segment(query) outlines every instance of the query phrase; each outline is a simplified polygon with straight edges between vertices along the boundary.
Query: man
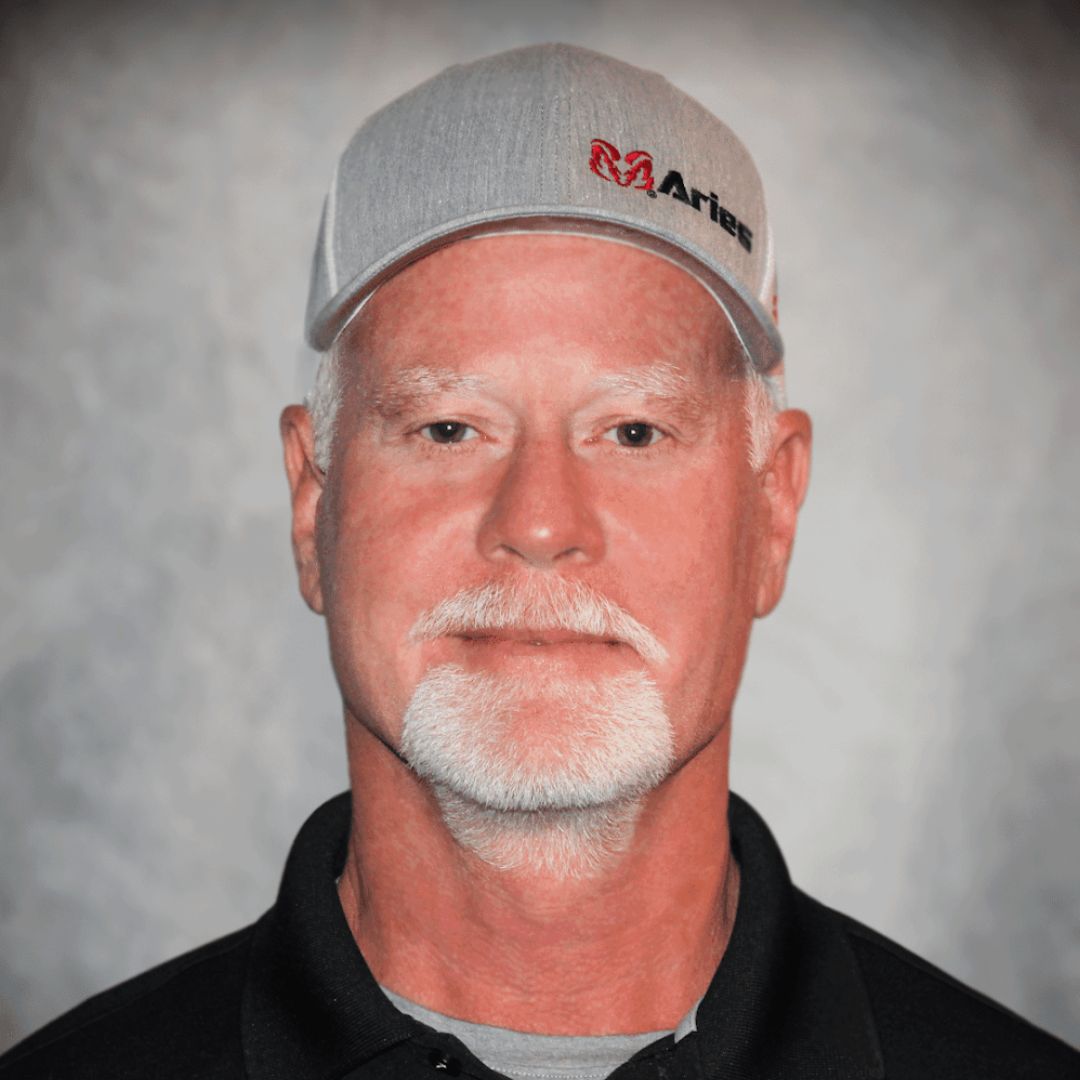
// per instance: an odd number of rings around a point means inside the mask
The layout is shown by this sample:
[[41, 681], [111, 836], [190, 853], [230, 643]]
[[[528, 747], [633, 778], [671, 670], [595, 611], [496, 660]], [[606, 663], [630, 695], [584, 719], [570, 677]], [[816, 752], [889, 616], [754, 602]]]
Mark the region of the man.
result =
[[1074, 1052], [878, 935], [797, 892], [764, 822], [727, 788], [731, 716], [752, 622], [778, 604], [807, 480], [811, 434], [806, 414], [784, 407], [773, 249], [760, 182], [746, 150], [718, 120], [660, 78], [582, 49], [543, 45], [451, 69], [369, 118], [341, 157], [323, 213], [308, 309], [308, 339], [326, 353], [308, 407], [289, 406], [281, 417], [300, 592], [325, 621], [345, 714], [351, 791], [318, 810], [296, 838], [276, 904], [258, 923], [98, 996], [33, 1036], [0, 1063], [0, 1077], [410, 1078], [442, 1073], [479, 1078], [866, 1077], [1078, 1076]]

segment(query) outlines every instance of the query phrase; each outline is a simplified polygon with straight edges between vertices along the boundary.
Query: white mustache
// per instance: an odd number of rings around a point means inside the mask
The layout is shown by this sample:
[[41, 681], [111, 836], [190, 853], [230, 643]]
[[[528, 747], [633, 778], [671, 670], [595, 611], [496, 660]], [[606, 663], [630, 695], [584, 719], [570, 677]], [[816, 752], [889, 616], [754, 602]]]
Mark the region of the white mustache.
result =
[[500, 629], [550, 631], [556, 630], [616, 640], [629, 645], [646, 660], [655, 664], [664, 664], [669, 653], [656, 636], [620, 606], [582, 582], [560, 578], [534, 579], [520, 585], [492, 583], [465, 589], [437, 604], [418, 618], [409, 633], [410, 640], [416, 642], [448, 635], [468, 635]]

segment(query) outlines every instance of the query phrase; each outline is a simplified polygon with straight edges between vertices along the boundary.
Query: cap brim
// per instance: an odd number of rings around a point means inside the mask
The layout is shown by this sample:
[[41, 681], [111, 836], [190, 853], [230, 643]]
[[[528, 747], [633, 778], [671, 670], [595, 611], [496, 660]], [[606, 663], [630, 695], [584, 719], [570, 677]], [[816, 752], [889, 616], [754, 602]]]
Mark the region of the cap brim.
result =
[[557, 213], [545, 208], [509, 208], [452, 220], [413, 239], [393, 251], [345, 284], [311, 321], [307, 340], [317, 350], [326, 352], [373, 291], [410, 264], [456, 241], [488, 235], [536, 232], [581, 235], [631, 245], [662, 257], [689, 273], [715, 298], [727, 315], [736, 334], [758, 371], [765, 373], [779, 365], [783, 357], [783, 344], [777, 327], [756, 298], [723, 267], [681, 237], [641, 222], [593, 209], [588, 213], [574, 214], [561, 207]]

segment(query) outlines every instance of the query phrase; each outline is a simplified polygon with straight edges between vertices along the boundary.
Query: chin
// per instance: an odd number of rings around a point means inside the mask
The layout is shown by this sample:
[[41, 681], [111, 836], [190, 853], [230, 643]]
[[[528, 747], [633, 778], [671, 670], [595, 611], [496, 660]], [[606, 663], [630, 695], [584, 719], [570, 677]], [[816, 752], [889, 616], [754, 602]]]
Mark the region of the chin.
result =
[[401, 754], [417, 774], [432, 785], [450, 833], [463, 846], [499, 869], [527, 869], [566, 877], [596, 873], [627, 848], [644, 795], [669, 776], [674, 760], [674, 734], [658, 688], [644, 671], [627, 672], [597, 680], [557, 679], [539, 680], [471, 672], [451, 663], [431, 669], [415, 688], [402, 723]]

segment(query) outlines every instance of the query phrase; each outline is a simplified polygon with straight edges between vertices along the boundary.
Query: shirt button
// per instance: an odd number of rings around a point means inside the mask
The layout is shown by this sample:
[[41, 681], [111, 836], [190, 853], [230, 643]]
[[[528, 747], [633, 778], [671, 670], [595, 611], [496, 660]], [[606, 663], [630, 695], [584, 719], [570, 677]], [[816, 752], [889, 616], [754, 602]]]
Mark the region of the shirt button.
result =
[[458, 1059], [439, 1050], [432, 1050], [429, 1055], [429, 1064], [437, 1071], [443, 1072], [454, 1077], [458, 1076], [461, 1072], [462, 1067], [461, 1063]]

